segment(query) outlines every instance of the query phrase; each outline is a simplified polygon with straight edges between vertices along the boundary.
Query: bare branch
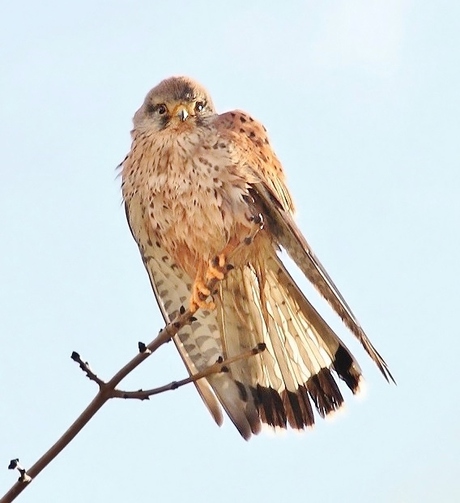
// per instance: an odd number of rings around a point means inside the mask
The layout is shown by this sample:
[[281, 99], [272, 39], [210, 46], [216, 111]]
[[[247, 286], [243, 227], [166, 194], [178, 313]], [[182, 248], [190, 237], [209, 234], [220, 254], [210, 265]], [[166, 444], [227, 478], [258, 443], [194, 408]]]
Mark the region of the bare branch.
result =
[[[91, 369], [88, 363], [83, 361], [77, 352], [72, 353], [71, 358], [78, 363], [89, 379], [98, 384], [99, 390], [95, 397], [78, 418], [47, 452], [42, 455], [27, 471], [19, 465], [18, 460], [13, 460], [10, 465], [16, 463], [14, 467], [20, 471], [21, 477], [0, 500], [0, 503], [11, 503], [47, 465], [66, 447], [109, 399], [120, 396], [115, 387], [133, 370], [137, 367], [161, 346], [167, 342], [178, 333], [180, 329], [196, 320], [191, 310], [181, 307], [175, 320], [164, 327], [154, 339], [147, 345], [138, 342], [139, 353], [133, 358], [107, 382], [99, 378]], [[152, 395], [176, 388], [215, 372], [225, 371], [225, 364], [231, 363], [231, 361], [217, 363], [195, 376], [158, 388], [159, 391], [150, 390]], [[219, 280], [213, 276], [205, 286], [213, 293]], [[240, 355], [234, 358], [239, 359], [244, 357]], [[227, 270], [232, 269], [227, 264]]]
[[[77, 362], [88, 377], [99, 385], [99, 390], [96, 396], [77, 419], [49, 450], [42, 455], [25, 473], [30, 478], [20, 478], [0, 500], [0, 503], [11, 503], [29, 484], [75, 437], [109, 399], [113, 397], [113, 392], [117, 384], [161, 346], [175, 336], [182, 327], [193, 322], [193, 312], [183, 309], [174, 321], [161, 330], [155, 339], [148, 344], [143, 351], [139, 353], [133, 358], [106, 383], [96, 376], [87, 363], [83, 362], [77, 352], [72, 353], [72, 359]], [[215, 287], [216, 279], [209, 282], [210, 289]]]
[[166, 385], [148, 390], [126, 391], [115, 389], [112, 396], [115, 398], [148, 400], [150, 396], [156, 395], [168, 391], [175, 390], [187, 384], [191, 383], [215, 373], [223, 372], [227, 372], [230, 364], [240, 360], [245, 359], [260, 353], [265, 350], [265, 343], [261, 343], [254, 348], [238, 355], [224, 360], [220, 358], [215, 364], [208, 367], [202, 371], [189, 377], [179, 381], [174, 381]]
[[91, 380], [95, 382], [101, 387], [106, 384], [91, 370], [91, 369], [88, 362], [83, 361], [78, 353], [74, 351], [73, 353], [72, 351], [71, 359], [78, 363], [81, 370], [86, 373], [87, 377]]

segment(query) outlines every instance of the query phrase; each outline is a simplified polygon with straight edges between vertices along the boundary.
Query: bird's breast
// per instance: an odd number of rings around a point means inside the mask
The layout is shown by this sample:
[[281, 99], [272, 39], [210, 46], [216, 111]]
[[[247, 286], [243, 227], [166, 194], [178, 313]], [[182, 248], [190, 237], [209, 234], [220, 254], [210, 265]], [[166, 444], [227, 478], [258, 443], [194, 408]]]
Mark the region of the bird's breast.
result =
[[126, 185], [132, 187], [139, 195], [145, 209], [145, 220], [155, 237], [170, 254], [177, 259], [179, 254], [187, 256], [185, 261], [192, 264], [200, 260], [209, 260], [223, 249], [236, 232], [240, 232], [244, 235], [248, 234], [252, 225], [249, 221], [244, 196], [247, 192], [247, 186], [243, 178], [239, 177], [224, 150], [205, 144], [196, 135], [176, 136], [173, 141], [161, 141], [134, 145], [131, 154], [139, 147], [142, 152], [128, 162], [132, 169], [123, 169], [124, 183], [126, 170]]

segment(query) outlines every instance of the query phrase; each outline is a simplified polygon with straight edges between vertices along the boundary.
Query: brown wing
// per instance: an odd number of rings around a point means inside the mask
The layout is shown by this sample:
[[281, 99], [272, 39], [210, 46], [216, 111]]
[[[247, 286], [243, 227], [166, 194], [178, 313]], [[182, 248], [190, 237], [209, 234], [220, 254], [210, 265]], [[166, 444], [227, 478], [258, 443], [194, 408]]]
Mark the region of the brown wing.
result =
[[285, 179], [281, 164], [270, 146], [266, 130], [262, 125], [243, 112], [236, 111], [219, 115], [215, 123], [221, 135], [227, 137], [233, 144], [233, 162], [247, 171], [247, 178], [253, 181], [250, 191], [255, 200], [260, 202], [267, 225], [278, 243], [291, 257], [309, 280], [330, 305], [361, 343], [366, 351], [376, 364], [386, 379], [394, 381], [386, 363], [372, 344], [340, 292], [314, 253], [293, 219], [293, 202], [285, 183]]
[[[150, 240], [148, 229], [144, 222], [144, 213], [141, 202], [137, 200], [131, 200], [131, 204], [125, 203], [127, 220], [132, 234], [137, 243], [161, 312], [166, 323], [173, 321], [181, 306], [185, 306], [189, 301], [191, 286], [191, 280], [181, 269], [177, 267], [167, 253]], [[199, 366], [205, 367], [208, 362], [202, 363], [200, 357], [201, 349], [195, 341], [195, 337], [200, 336], [211, 339], [211, 346], [215, 347], [213, 343], [216, 336], [208, 327], [209, 323], [204, 317], [202, 311], [196, 314], [205, 319], [195, 322], [194, 333], [192, 337], [193, 328], [188, 326], [182, 328], [180, 335], [175, 336], [173, 340], [190, 375], [194, 375], [200, 370]], [[217, 424], [221, 425], [223, 421], [222, 412], [218, 402], [207, 380], [202, 379], [194, 382], [199, 393]], [[221, 349], [217, 347], [217, 355], [213, 361], [221, 354]]]

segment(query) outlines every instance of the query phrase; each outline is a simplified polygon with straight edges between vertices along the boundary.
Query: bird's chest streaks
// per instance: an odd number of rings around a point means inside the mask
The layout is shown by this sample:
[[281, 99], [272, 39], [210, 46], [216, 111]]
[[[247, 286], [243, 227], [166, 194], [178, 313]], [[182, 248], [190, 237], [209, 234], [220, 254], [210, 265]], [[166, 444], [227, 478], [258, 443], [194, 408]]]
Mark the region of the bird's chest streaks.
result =
[[157, 150], [157, 155], [143, 160], [150, 164], [140, 171], [147, 174], [144, 186], [144, 196], [151, 226], [167, 250], [174, 254], [177, 249], [186, 246], [194, 256], [202, 256], [206, 253], [213, 255], [224, 248], [237, 225], [250, 225], [247, 218], [247, 206], [243, 197], [247, 194], [247, 184], [235, 174], [223, 152], [203, 144], [198, 136], [184, 136], [176, 137], [175, 142], [163, 142], [161, 149]]

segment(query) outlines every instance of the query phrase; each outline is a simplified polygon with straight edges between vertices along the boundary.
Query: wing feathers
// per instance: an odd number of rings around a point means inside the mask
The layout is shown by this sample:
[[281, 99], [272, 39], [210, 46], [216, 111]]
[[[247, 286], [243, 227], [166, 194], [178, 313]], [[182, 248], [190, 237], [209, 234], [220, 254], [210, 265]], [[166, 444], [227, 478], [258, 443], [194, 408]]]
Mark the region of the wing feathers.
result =
[[[138, 206], [134, 203], [128, 212], [128, 202], [125, 206], [128, 223], [133, 236], [138, 244], [144, 264], [148, 273], [153, 290], [165, 322], [169, 324], [182, 305], [188, 302], [191, 282], [185, 273], [175, 266], [173, 262], [150, 238], [147, 231], [147, 227], [143, 222], [143, 213], [142, 204]], [[206, 380], [202, 379], [194, 383], [197, 390], [217, 424], [221, 425], [223, 421], [222, 411], [216, 398], [210, 386]], [[194, 374], [199, 370], [180, 338], [176, 336], [173, 340], [190, 375]], [[191, 327], [183, 327], [188, 331]]]
[[310, 281], [331, 306], [361, 343], [366, 351], [376, 364], [386, 379], [394, 381], [387, 364], [372, 344], [360, 325], [353, 313], [338, 289], [320, 262], [314, 254], [311, 248], [293, 220], [292, 214], [284, 208], [275, 195], [264, 183], [253, 184], [255, 195], [261, 201], [268, 224], [271, 230], [279, 243], [287, 252]]
[[[250, 195], [253, 200], [259, 202], [261, 212], [270, 231], [278, 244], [284, 248], [309, 280], [330, 305], [361, 343], [387, 380], [394, 380], [384, 360], [369, 340], [344, 298], [310, 247], [295, 223], [292, 215], [293, 209], [292, 199], [286, 186], [284, 175], [281, 165], [269, 143], [265, 128], [259, 123], [240, 110], [216, 116], [214, 122], [221, 135], [225, 136], [232, 146], [231, 153], [231, 161], [250, 183]], [[242, 134], [241, 123], [250, 122], [250, 134]]]

